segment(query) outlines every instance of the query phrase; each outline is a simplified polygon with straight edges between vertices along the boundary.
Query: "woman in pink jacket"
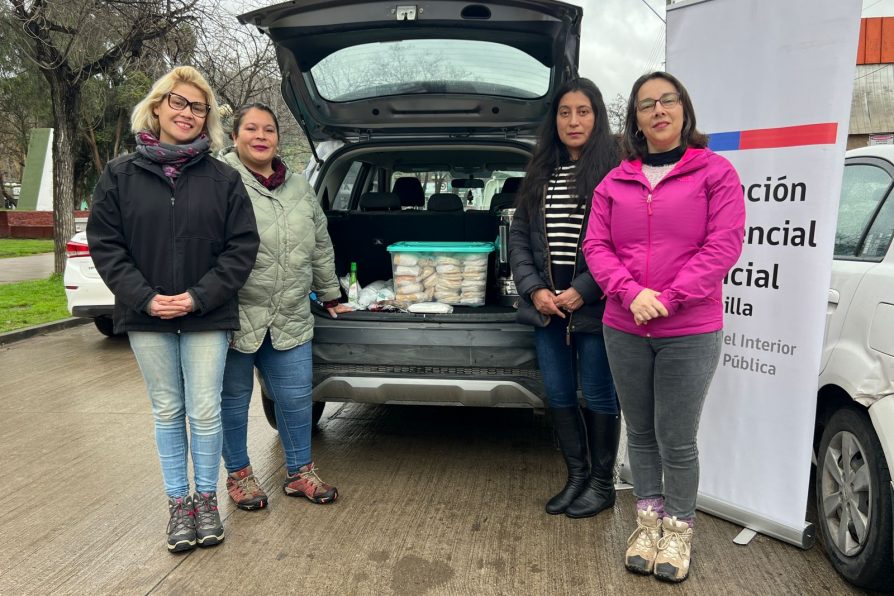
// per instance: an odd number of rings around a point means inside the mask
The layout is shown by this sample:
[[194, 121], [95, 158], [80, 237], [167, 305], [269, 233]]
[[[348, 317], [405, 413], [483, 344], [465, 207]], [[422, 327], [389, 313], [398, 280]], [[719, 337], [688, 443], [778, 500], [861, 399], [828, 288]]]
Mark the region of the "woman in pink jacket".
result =
[[694, 109], [686, 90], [676, 78], [662, 71], [641, 76], [634, 85], [628, 103], [624, 142], [628, 157], [596, 187], [583, 250], [587, 265], [608, 299], [603, 321], [607, 352], [627, 428], [628, 450], [637, 502], [637, 526], [629, 540], [624, 563], [629, 570], [671, 581], [683, 581], [688, 575], [698, 481], [697, 430], [704, 400], [719, 359], [723, 321], [722, 280], [739, 257], [743, 242], [745, 209], [739, 176], [727, 160], [706, 148], [707, 138], [697, 130]]

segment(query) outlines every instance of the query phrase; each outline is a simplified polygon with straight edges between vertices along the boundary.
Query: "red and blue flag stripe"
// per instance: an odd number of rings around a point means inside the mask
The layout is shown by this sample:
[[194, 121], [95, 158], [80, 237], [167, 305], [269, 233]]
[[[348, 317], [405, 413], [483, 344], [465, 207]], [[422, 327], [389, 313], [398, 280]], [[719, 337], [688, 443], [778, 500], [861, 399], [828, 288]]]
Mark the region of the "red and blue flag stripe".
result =
[[812, 145], [835, 144], [837, 140], [838, 123], [820, 123], [794, 126], [715, 133], [709, 135], [709, 148], [714, 151], [729, 151], [753, 149], [766, 149]]

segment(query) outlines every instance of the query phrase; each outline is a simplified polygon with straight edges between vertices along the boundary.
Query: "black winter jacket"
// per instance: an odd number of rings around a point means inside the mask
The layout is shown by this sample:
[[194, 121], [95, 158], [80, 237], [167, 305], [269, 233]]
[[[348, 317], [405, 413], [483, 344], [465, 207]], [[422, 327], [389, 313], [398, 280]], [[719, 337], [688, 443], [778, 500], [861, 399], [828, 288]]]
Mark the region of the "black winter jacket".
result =
[[[539, 313], [534, 306], [531, 297], [534, 291], [543, 288], [555, 290], [551, 280], [550, 263], [543, 207], [538, 213], [530, 214], [523, 204], [515, 211], [511, 224], [508, 244], [510, 265], [514, 281], [520, 297], [516, 322], [542, 327], [548, 326], [550, 317]], [[581, 251], [581, 245], [590, 213], [590, 202], [588, 201], [579, 239], [577, 245], [576, 266], [571, 285], [582, 297], [584, 305], [569, 316], [569, 332], [602, 333], [602, 317], [605, 307], [604, 294], [589, 271], [586, 261]]]
[[[115, 296], [114, 327], [116, 334], [129, 331], [182, 332], [239, 329], [237, 294], [252, 270], [259, 244], [259, 239], [252, 206], [239, 174], [229, 166], [209, 155], [185, 167], [173, 185], [163, 173], [160, 165], [136, 154], [130, 154], [109, 162], [94, 190], [92, 208], [86, 229], [91, 256], [100, 275]], [[185, 316], [165, 320], [147, 314], [147, 306], [156, 294], [175, 295], [189, 290], [195, 304], [195, 311]]]

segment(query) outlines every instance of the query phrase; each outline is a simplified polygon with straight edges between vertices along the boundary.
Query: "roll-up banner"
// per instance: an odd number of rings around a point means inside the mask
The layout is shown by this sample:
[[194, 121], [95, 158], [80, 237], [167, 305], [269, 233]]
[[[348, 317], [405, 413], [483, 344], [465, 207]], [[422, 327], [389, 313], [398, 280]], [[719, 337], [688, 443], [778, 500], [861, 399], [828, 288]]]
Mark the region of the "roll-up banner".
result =
[[810, 475], [818, 374], [824, 330], [836, 222], [856, 58], [862, 0], [703, 0], [676, 4], [667, 11], [667, 71], [681, 79], [693, 98], [698, 128], [710, 136], [710, 148], [729, 159], [740, 174], [747, 207], [746, 234], [743, 255], [724, 280], [725, 325], [721, 360], [704, 409], [699, 435], [701, 474], [698, 506], [702, 510], [805, 548], [813, 543], [813, 527], [805, 521]]

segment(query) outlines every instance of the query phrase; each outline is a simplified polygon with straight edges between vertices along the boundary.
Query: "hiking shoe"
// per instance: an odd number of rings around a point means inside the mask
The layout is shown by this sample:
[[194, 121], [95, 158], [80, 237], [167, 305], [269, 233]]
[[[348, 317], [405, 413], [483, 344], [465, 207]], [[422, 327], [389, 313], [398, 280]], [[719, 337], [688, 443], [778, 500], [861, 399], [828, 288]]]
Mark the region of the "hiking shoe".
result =
[[287, 495], [292, 496], [303, 496], [315, 503], [322, 504], [329, 503], [335, 501], [338, 496], [338, 492], [335, 487], [325, 483], [318, 477], [317, 472], [313, 462], [312, 462], [300, 468], [298, 472], [294, 475], [287, 475], [284, 484], [284, 490]]
[[224, 540], [224, 530], [218, 510], [216, 493], [212, 492], [202, 493], [198, 492], [193, 495], [196, 540], [199, 546], [206, 547], [217, 545]]
[[260, 486], [253, 474], [251, 466], [247, 466], [237, 471], [227, 475], [226, 485], [229, 496], [239, 509], [248, 510], [255, 510], [264, 508], [267, 504], [267, 495]]
[[167, 547], [170, 552], [181, 552], [193, 549], [196, 545], [196, 531], [195, 520], [193, 516], [193, 503], [189, 496], [183, 497], [170, 497], [168, 501], [170, 517], [167, 527]]
[[681, 582], [687, 578], [690, 565], [691, 541], [693, 530], [686, 521], [678, 521], [675, 516], [663, 518], [663, 535], [658, 542], [658, 550], [654, 568], [654, 575], [659, 579], [671, 582]]
[[637, 527], [627, 540], [628, 547], [625, 556], [625, 568], [635, 573], [647, 575], [651, 573], [656, 559], [659, 540], [661, 536], [661, 525], [657, 514], [650, 505], [646, 510], [637, 510]]

